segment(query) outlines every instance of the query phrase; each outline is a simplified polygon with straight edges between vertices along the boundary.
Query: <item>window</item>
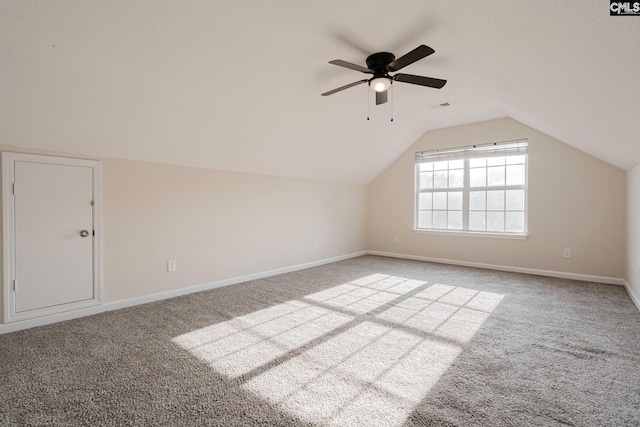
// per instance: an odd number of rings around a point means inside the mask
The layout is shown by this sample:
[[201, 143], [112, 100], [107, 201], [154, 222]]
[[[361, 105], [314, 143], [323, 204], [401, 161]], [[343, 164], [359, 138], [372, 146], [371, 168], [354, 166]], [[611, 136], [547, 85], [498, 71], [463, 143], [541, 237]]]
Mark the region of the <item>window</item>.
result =
[[452, 149], [420, 152], [416, 153], [416, 191], [415, 230], [420, 231], [435, 231], [526, 236], [527, 230], [527, 141], [514, 141], [505, 143], [499, 143]]

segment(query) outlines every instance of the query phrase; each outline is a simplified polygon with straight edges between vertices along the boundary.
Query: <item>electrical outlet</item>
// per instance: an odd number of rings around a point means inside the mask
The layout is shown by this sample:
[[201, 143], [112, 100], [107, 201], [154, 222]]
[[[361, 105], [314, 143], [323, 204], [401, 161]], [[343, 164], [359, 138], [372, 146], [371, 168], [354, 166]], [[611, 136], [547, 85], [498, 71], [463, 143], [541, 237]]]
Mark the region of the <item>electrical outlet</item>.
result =
[[565, 248], [563, 251], [563, 257], [568, 259], [572, 258], [572, 253], [571, 249]]
[[167, 271], [170, 272], [175, 272], [177, 268], [177, 261], [175, 260], [171, 260], [167, 261]]
[[398, 244], [399, 242], [399, 238], [398, 236], [394, 236], [393, 238], [393, 242], [394, 244]]
[[319, 247], [319, 245], [318, 241], [315, 241], [314, 244], [314, 248], [318, 249], [317, 248]]

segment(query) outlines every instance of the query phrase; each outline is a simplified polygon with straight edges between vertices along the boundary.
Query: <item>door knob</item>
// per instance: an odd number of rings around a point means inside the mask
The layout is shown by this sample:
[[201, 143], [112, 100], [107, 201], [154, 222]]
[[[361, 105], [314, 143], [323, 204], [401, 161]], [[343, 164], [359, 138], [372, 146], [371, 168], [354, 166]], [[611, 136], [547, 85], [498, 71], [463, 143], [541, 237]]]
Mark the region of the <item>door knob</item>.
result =
[[87, 237], [89, 235], [89, 231], [87, 230], [83, 230], [80, 232], [80, 236], [83, 237]]

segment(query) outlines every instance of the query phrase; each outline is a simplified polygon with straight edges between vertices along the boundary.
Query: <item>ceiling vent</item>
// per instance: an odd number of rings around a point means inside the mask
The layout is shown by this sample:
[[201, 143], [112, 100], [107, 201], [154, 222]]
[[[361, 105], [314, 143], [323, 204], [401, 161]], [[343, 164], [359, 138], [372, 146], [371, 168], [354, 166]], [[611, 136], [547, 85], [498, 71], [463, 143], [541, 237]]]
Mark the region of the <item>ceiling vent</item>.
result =
[[443, 103], [435, 104], [428, 106], [432, 109], [440, 108], [445, 107], [447, 107], [451, 105], [449, 102], [445, 102]]

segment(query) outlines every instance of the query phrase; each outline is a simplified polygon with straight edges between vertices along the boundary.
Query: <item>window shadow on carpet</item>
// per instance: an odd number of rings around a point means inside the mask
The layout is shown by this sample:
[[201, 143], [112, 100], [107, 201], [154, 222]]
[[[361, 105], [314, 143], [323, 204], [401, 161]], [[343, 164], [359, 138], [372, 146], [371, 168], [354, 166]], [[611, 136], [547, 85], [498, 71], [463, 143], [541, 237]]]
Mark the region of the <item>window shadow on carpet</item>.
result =
[[503, 298], [501, 294], [383, 274], [374, 273], [324, 290], [177, 336], [172, 340], [218, 372], [240, 382], [242, 387], [297, 418], [326, 425], [401, 425], [460, 354], [465, 343], [471, 339]]

